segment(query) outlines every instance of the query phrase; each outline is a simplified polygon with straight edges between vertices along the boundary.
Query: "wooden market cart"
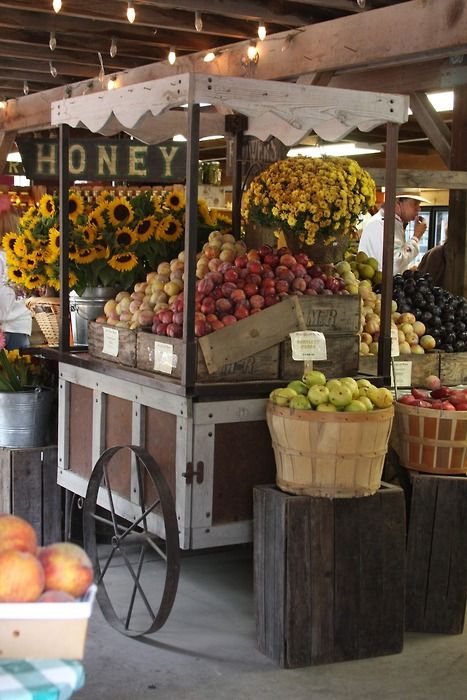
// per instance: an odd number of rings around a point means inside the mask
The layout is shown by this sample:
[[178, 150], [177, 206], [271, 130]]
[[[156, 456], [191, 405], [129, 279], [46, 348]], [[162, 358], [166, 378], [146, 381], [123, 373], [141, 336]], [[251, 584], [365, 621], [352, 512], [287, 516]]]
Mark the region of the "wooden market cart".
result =
[[[241, 146], [245, 135], [265, 140], [273, 136], [292, 147], [312, 130], [325, 141], [341, 139], [357, 127], [366, 131], [387, 124], [386, 201], [384, 267], [379, 373], [383, 380], [390, 375], [390, 315], [392, 291], [392, 263], [398, 127], [408, 118], [408, 97], [251, 79], [223, 77], [186, 73], [100, 93], [73, 97], [53, 103], [51, 124], [60, 128], [61, 291], [59, 365], [58, 483], [71, 492], [85, 498], [84, 515], [85, 544], [101, 574], [98, 597], [108, 619], [126, 633], [139, 634], [156, 629], [169, 613], [178, 577], [177, 549], [198, 549], [252, 541], [252, 486], [274, 481], [274, 460], [265, 418], [265, 398], [280, 379], [279, 374], [264, 374], [264, 363], [253, 363], [238, 380], [235, 364], [216, 381], [203, 381], [199, 375], [199, 348], [194, 333], [195, 270], [198, 241], [196, 220], [198, 187], [198, 138], [226, 127], [236, 159], [233, 172], [233, 230], [240, 234]], [[187, 195], [185, 246], [184, 335], [177, 376], [170, 369], [156, 372], [78, 353], [70, 347], [68, 331], [68, 234], [67, 230], [69, 127], [82, 128], [107, 136], [123, 131], [146, 143], [158, 143], [180, 132], [187, 137], [186, 187]], [[108, 564], [124, 544], [125, 537], [136, 533], [150, 544], [148, 553], [161, 556], [164, 583], [160, 592], [162, 613], [149, 603], [143, 606], [151, 619], [149, 626], [140, 620], [133, 629], [133, 607], [136, 594], [144, 594], [142, 557], [131, 574], [130, 599], [122, 617], [111, 602], [112, 587], [104, 582], [111, 568]], [[101, 542], [100, 529], [110, 523], [112, 537], [106, 564], [99, 562], [97, 544]], [[289, 329], [275, 339], [276, 327], [270, 326], [270, 347], [284, 339]], [[255, 332], [251, 333], [246, 356], [256, 355]], [[237, 326], [266, 318], [269, 309]]]

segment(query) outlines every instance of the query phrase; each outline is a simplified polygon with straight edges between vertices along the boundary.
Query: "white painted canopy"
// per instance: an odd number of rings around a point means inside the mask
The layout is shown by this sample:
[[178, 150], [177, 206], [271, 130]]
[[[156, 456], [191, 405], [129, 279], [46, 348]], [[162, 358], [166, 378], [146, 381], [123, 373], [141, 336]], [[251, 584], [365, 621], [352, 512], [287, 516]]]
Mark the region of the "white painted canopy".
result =
[[123, 131], [148, 144], [156, 143], [169, 139], [176, 133], [187, 134], [187, 114], [178, 108], [185, 104], [210, 103], [216, 111], [201, 115], [200, 136], [224, 133], [224, 114], [235, 112], [248, 116], [248, 134], [264, 140], [273, 135], [288, 146], [296, 145], [305, 135], [314, 132], [325, 141], [337, 141], [357, 128], [365, 132], [387, 122], [401, 124], [408, 119], [408, 96], [304, 85], [284, 82], [185, 73], [116, 89], [65, 99], [52, 103], [51, 125], [67, 124], [75, 128], [79, 127], [108, 136]]

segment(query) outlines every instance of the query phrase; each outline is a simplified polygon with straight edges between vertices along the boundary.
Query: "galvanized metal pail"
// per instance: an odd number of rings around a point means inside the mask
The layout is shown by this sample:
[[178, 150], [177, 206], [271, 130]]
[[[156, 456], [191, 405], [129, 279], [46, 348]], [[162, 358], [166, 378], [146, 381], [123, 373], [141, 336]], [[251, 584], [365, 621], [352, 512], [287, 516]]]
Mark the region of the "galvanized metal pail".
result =
[[39, 447], [44, 445], [50, 416], [53, 394], [53, 390], [48, 388], [30, 388], [15, 392], [0, 392], [0, 446], [12, 448]]
[[88, 325], [89, 321], [94, 321], [98, 316], [102, 315], [106, 301], [113, 298], [117, 292], [114, 287], [96, 287], [94, 288], [86, 288], [80, 297], [74, 292], [70, 292], [70, 307], [73, 338], [75, 345], [87, 345], [88, 339]]

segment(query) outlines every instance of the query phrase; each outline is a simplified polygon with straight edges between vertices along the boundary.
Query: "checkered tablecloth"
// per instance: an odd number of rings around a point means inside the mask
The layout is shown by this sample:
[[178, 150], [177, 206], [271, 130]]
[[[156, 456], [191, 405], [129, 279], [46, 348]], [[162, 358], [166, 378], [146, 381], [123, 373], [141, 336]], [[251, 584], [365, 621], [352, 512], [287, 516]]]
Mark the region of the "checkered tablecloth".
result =
[[84, 670], [82, 665], [79, 661], [57, 660], [1, 660], [0, 665], [0, 700], [68, 700], [74, 692], [84, 685]]

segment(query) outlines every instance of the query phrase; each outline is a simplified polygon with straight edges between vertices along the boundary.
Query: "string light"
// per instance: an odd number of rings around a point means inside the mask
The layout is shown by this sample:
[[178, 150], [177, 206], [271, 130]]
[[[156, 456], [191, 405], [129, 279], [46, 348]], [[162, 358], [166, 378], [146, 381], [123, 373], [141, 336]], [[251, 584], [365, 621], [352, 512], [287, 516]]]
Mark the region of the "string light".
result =
[[1, 99], [3, 100], [0, 100], [0, 109], [4, 109], [6, 108], [6, 104], [7, 104], [5, 100]]
[[110, 54], [110, 57], [113, 58], [116, 56], [117, 52], [117, 39], [114, 37], [112, 37], [109, 54]]
[[107, 84], [107, 89], [110, 90], [115, 89], [117, 85], [116, 79], [114, 78], [110, 78]]
[[256, 61], [258, 56], [258, 52], [256, 46], [256, 42], [252, 42], [248, 47], [247, 52], [248, 59], [251, 61]]
[[134, 23], [136, 16], [135, 8], [134, 8], [132, 0], [128, 0], [127, 11], [127, 18], [130, 23]]
[[198, 10], [195, 13], [195, 18], [194, 25], [197, 32], [201, 32], [203, 28], [203, 22], [201, 14]]
[[204, 62], [212, 62], [216, 57], [216, 55], [214, 51], [209, 51], [204, 57]]
[[170, 65], [174, 65], [176, 61], [176, 53], [174, 49], [175, 48], [171, 48], [168, 55], [168, 61]]
[[23, 91], [24, 95], [28, 95], [29, 93], [29, 88], [28, 81], [26, 80], [24, 80], [23, 85]]
[[54, 51], [57, 45], [56, 36], [55, 37], [55, 32], [51, 31], [50, 33], [49, 42], [49, 47], [51, 51]]
[[62, 0], [53, 0], [52, 6], [53, 5], [54, 12], [56, 13], [60, 12], [62, 5]]
[[100, 65], [100, 69], [98, 78], [102, 86], [104, 85], [105, 75], [105, 71], [102, 56], [100, 52], [98, 52], [98, 57]]
[[52, 61], [49, 61], [49, 67], [50, 73], [54, 78], [57, 77], [58, 72], [56, 67], [53, 65]]
[[266, 27], [263, 21], [259, 21], [258, 29], [257, 33], [260, 40], [260, 41], [264, 41], [265, 38], [267, 33]]
[[356, 0], [356, 3], [359, 8], [364, 9], [366, 5], [366, 0]]

